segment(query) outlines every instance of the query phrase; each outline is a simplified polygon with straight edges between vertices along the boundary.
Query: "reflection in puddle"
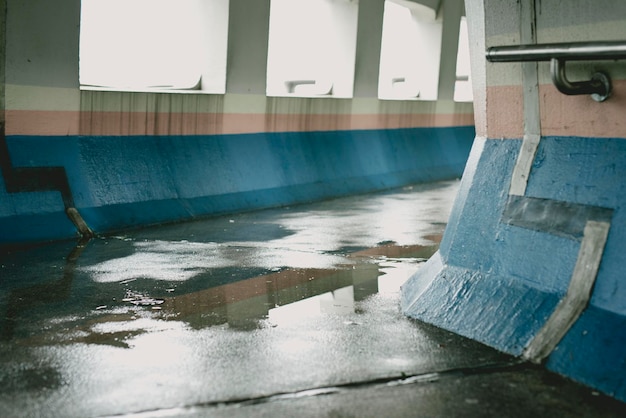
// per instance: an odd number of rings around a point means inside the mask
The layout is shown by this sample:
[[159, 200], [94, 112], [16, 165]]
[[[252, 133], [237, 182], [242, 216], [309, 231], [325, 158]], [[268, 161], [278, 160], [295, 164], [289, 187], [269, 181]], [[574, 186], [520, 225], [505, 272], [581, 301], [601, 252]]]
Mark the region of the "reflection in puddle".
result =
[[[359, 302], [376, 293], [397, 295], [400, 285], [427, 259], [436, 251], [447, 215], [442, 209], [441, 197], [451, 200], [456, 189], [455, 183], [443, 183], [418, 190], [409, 189], [373, 196], [363, 196], [308, 205], [303, 209], [286, 208], [142, 231], [123, 237], [98, 238], [73, 250], [65, 259], [65, 267], [58, 267], [58, 258], [41, 261], [39, 267], [32, 267], [38, 284], [22, 285], [20, 265], [29, 257], [14, 261], [13, 271], [3, 267], [2, 273], [18, 277], [9, 284], [0, 282], [0, 310], [5, 312], [0, 336], [3, 341], [75, 342], [121, 345], [120, 341], [131, 339], [139, 332], [128, 325], [143, 318], [168, 322], [177, 321], [193, 329], [224, 325], [241, 330], [292, 323], [303, 317], [359, 313]], [[103, 331], [96, 325], [106, 323], [125, 323], [124, 329]]]
[[[328, 315], [348, 315], [359, 311], [358, 303], [377, 293], [396, 295], [400, 287], [419, 267], [424, 260], [436, 250], [437, 246], [407, 246], [385, 245], [350, 254], [346, 257], [340, 257], [343, 263], [333, 268], [289, 268], [215, 286], [181, 293], [179, 289], [172, 287], [154, 291], [159, 295], [150, 295], [143, 290], [133, 289], [137, 282], [126, 277], [124, 281], [105, 286], [117, 286], [123, 293], [105, 305], [92, 305], [88, 312], [67, 312], [63, 315], [51, 313], [42, 326], [28, 332], [28, 311], [47, 301], [41, 298], [47, 287], [28, 288], [14, 292], [9, 301], [7, 320], [3, 329], [3, 336], [6, 341], [13, 337], [15, 327], [20, 324], [27, 329], [22, 342], [31, 345], [69, 343], [101, 344], [129, 348], [128, 340], [149, 331], [147, 326], [154, 327], [154, 321], [179, 321], [194, 329], [201, 329], [213, 326], [228, 325], [231, 329], [243, 330], [292, 325], [306, 318]], [[74, 252], [67, 258], [68, 266], [64, 270], [64, 297], [69, 299], [76, 259]], [[93, 270], [96, 282], [101, 276]], [[50, 302], [58, 301], [58, 292], [55, 297]]]
[[320, 316], [324, 314], [346, 315], [354, 312], [354, 286], [348, 286], [333, 291], [282, 306], [277, 307], [269, 310], [267, 315], [270, 326], [279, 326], [292, 325], [302, 321], [305, 318], [309, 318], [313, 316]]
[[165, 301], [162, 299], [152, 298], [152, 297], [139, 293], [134, 292], [127, 289], [124, 299], [121, 300], [124, 302], [128, 302], [134, 305], [141, 306], [153, 306], [162, 304]]
[[164, 281], [185, 281], [195, 276], [206, 269], [224, 267], [233, 263], [220, 253], [220, 245], [213, 243], [194, 243], [186, 241], [174, 242], [158, 241], [141, 242], [133, 243], [137, 251], [127, 256], [110, 259], [95, 265], [84, 267], [82, 270], [90, 274], [93, 280], [100, 283], [122, 282], [134, 279], [138, 277]]
[[[183, 320], [195, 328], [200, 328], [213, 325], [227, 324], [235, 328], [249, 328], [257, 325], [258, 321], [279, 314], [287, 305], [292, 312], [306, 310], [309, 316], [322, 313], [339, 313], [348, 309], [353, 313], [355, 296], [361, 299], [377, 291], [378, 265], [369, 263], [351, 265], [343, 269], [288, 269], [183, 295], [166, 298], [162, 306], [163, 311], [174, 315], [177, 320]], [[355, 292], [353, 288], [357, 282], [359, 291]]]
[[154, 241], [136, 242], [126, 239], [125, 242], [132, 245], [133, 253], [125, 256], [109, 259], [80, 269], [87, 274], [97, 283], [117, 283], [128, 282], [140, 278], [168, 282], [183, 282], [202, 275], [209, 270], [232, 268], [258, 268], [268, 270], [279, 269], [283, 266], [297, 267], [321, 267], [332, 266], [343, 261], [340, 256], [314, 251], [296, 251], [286, 248], [267, 247], [260, 243], [243, 245], [238, 243], [220, 244], [211, 242], [165, 241], [158, 240]]
[[69, 298], [77, 262], [85, 247], [84, 242], [79, 242], [66, 257], [65, 265], [62, 272], [61, 277], [55, 280], [35, 284], [25, 287], [19, 287], [8, 292], [7, 301], [7, 307], [4, 316], [4, 320], [0, 322], [0, 341], [5, 340], [10, 340], [13, 336], [15, 329], [18, 325], [21, 318], [21, 313], [43, 305], [48, 305], [61, 302]]
[[[131, 232], [126, 237], [100, 237], [77, 249], [53, 245], [20, 254], [0, 254], [0, 403], [19, 404], [32, 417], [32, 405], [44, 405], [64, 416], [69, 404], [82, 408], [72, 416], [107, 416], [177, 404], [195, 404], [209, 393], [217, 399], [229, 399], [235, 394], [265, 391], [270, 381], [277, 391], [294, 388], [288, 381], [294, 378], [308, 387], [311, 380], [336, 380], [339, 369], [353, 371], [374, 369], [383, 374], [402, 372], [413, 355], [415, 327], [397, 309], [399, 288], [437, 248], [447, 213], [436, 197], [442, 195], [451, 201], [457, 186], [446, 184], [419, 191], [404, 191], [267, 211]], [[401, 339], [410, 355], [390, 354], [389, 344], [397, 345]], [[280, 379], [266, 377], [277, 371], [288, 370]], [[12, 390], [20, 390], [20, 396], [12, 398]], [[43, 401], [32, 403], [32, 393]]]

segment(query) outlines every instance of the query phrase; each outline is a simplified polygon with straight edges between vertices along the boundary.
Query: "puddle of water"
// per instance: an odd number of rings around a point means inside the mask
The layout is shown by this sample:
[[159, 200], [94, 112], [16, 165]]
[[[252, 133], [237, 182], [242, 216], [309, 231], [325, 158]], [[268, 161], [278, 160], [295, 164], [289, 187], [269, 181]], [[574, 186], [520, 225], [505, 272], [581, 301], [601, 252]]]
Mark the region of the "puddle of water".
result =
[[456, 187], [455, 181], [372, 195], [359, 196], [292, 208], [283, 208], [136, 231], [120, 237], [103, 237], [71, 249], [59, 256], [66, 243], [15, 254], [0, 254], [0, 313], [0, 341], [10, 341], [16, 338], [25, 341], [76, 341], [118, 344], [123, 334], [85, 336], [93, 323], [149, 315], [160, 320], [178, 320], [195, 329], [226, 324], [236, 329], [253, 329], [264, 324], [280, 323], [307, 315], [342, 314], [358, 310], [358, 302], [376, 293], [397, 294], [400, 285], [436, 250]]
[[[358, 303], [375, 294], [397, 295], [401, 286], [437, 248], [438, 236], [430, 236], [433, 245], [395, 245], [390, 243], [341, 256], [331, 255], [331, 264], [327, 259], [320, 265], [332, 267], [284, 268], [263, 268], [267, 273], [254, 275], [254, 270], [243, 268], [228, 270], [220, 260], [206, 260], [213, 253], [194, 252], [199, 261], [173, 263], [173, 268], [166, 270], [168, 281], [153, 273], [165, 262], [161, 259], [156, 265], [131, 262], [130, 274], [114, 274], [114, 269], [107, 269], [110, 263], [127, 264], [126, 255], [82, 268], [77, 266], [79, 255], [85, 251], [85, 247], [74, 249], [66, 258], [66, 265], [60, 270], [58, 279], [13, 290], [3, 295], [6, 312], [0, 334], [3, 341], [18, 339], [20, 344], [35, 345], [77, 343], [100, 344], [128, 347], [127, 340], [147, 331], [137, 325], [141, 319], [179, 321], [194, 329], [225, 325], [241, 330], [294, 324], [305, 318], [326, 315], [347, 315], [359, 311]], [[170, 274], [174, 268], [183, 271], [185, 266], [202, 280], [216, 271], [234, 271], [229, 278], [216, 281], [198, 280], [181, 284], [178, 276]], [[164, 247], [163, 241], [139, 246], [145, 248]], [[165, 255], [165, 260], [172, 260], [180, 255], [180, 251]], [[186, 242], [183, 247], [199, 248]], [[114, 324], [106, 330], [101, 324]], [[253, 276], [240, 279], [245, 274]]]
[[[153, 416], [190, 412], [180, 405], [222, 405], [232, 399], [275, 399], [292, 396], [315, 396], [355, 382], [382, 382], [399, 385], [439, 379], [434, 370], [454, 370], [486, 364], [500, 364], [508, 357], [469, 340], [403, 317], [397, 307], [400, 286], [437, 250], [454, 190], [446, 186], [423, 189], [321, 203], [302, 209], [288, 208], [140, 231], [120, 237], [99, 238], [73, 249], [64, 243], [13, 254], [0, 254], [0, 410], [7, 416], [128, 416], [142, 410]], [[467, 405], [476, 399], [461, 397]]]
[[[0, 254], [0, 401], [32, 413], [32, 396], [61, 411], [71, 402], [87, 414], [105, 415], [229, 397], [242, 392], [263, 393], [268, 382], [275, 392], [310, 387], [311, 381], [335, 381], [343, 376], [395, 373], [417, 366], [421, 360], [413, 351], [423, 346], [440, 349], [432, 335], [425, 337], [397, 310], [399, 287], [436, 251], [449, 209], [457, 185], [448, 183], [429, 187], [344, 199], [299, 207], [277, 209], [130, 232], [120, 237], [101, 237], [74, 249], [65, 243], [15, 254]], [[15, 389], [27, 395], [14, 398]]]
[[[343, 258], [343, 263], [335, 268], [288, 268], [214, 286], [182, 292], [175, 281], [149, 288], [142, 280], [108, 283], [80, 279], [70, 280], [69, 270], [82, 277], [75, 267], [66, 268], [61, 279], [70, 281], [61, 294], [53, 292], [50, 298], [42, 297], [49, 289], [48, 285], [32, 286], [10, 296], [0, 340], [0, 405], [9, 399], [12, 406], [35, 395], [44, 397], [46, 404], [55, 405], [55, 399], [70, 399], [86, 411], [98, 410], [114, 412], [120, 398], [126, 411], [142, 409], [138, 404], [169, 406], [183, 399], [193, 403], [194, 396], [206, 396], [206, 385], [225, 376], [245, 376], [249, 368], [265, 373], [267, 369], [278, 368], [286, 361], [293, 365], [310, 362], [332, 348], [329, 342], [336, 338], [341, 327], [353, 328], [356, 336], [369, 327], [363, 311], [380, 309], [380, 303], [373, 308], [366, 305], [374, 298], [386, 298], [395, 303], [400, 287], [421, 265], [425, 255], [436, 251], [434, 246], [403, 246], [387, 245], [351, 254]], [[376, 362], [384, 369], [402, 370], [412, 367], [412, 363], [400, 356]], [[240, 385], [235, 378], [222, 389], [212, 396], [224, 397]], [[250, 344], [263, 353], [260, 360], [250, 353]], [[357, 352], [363, 357], [372, 348], [368, 345]], [[93, 296], [100, 291], [109, 301], [105, 302]], [[190, 380], [204, 386], [190, 388]], [[373, 332], [374, 340], [391, 341], [380, 337]], [[242, 353], [236, 353], [240, 344], [245, 344]], [[67, 402], [58, 400], [61, 410]], [[238, 364], [243, 358], [246, 366]]]
[[[360, 311], [360, 303], [375, 294], [385, 297], [396, 297], [400, 287], [419, 267], [424, 258], [415, 258], [415, 247], [380, 247], [379, 254], [394, 254], [394, 258], [379, 255], [372, 249], [366, 251], [367, 255], [355, 254], [350, 257], [350, 263], [335, 269], [287, 269], [182, 294], [175, 288], [155, 289], [156, 294], [151, 295], [143, 291], [132, 290], [135, 282], [117, 283], [121, 295], [103, 306], [93, 302], [91, 309], [80, 311], [81, 304], [59, 303], [55, 296], [49, 300], [41, 299], [42, 292], [46, 292], [47, 287], [35, 287], [9, 297], [7, 313], [2, 330], [3, 341], [24, 346], [33, 346], [83, 343], [105, 345], [122, 348], [130, 348], [138, 336], [159, 331], [168, 322], [174, 321], [192, 329], [203, 329], [216, 326], [226, 326], [234, 330], [252, 330], [261, 328], [295, 326], [307, 319], [326, 316], [348, 316]], [[436, 246], [418, 248], [418, 253], [435, 252]], [[68, 298], [77, 301], [80, 295], [74, 295]]]

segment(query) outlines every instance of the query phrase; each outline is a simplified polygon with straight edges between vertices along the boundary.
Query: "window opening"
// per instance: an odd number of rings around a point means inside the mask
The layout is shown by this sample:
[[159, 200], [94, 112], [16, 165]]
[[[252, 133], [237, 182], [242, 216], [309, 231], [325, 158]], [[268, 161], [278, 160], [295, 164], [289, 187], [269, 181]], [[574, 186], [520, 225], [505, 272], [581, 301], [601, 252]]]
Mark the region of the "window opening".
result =
[[350, 98], [353, 93], [358, 11], [358, 0], [271, 0], [267, 76], [267, 96], [285, 96], [308, 97], [324, 96]]
[[468, 31], [466, 17], [462, 17], [460, 22], [459, 33], [459, 38], [457, 54], [456, 75], [456, 79], [454, 93], [454, 101], [461, 102], [469, 102], [473, 101], [473, 96], [471, 78], [470, 57]]
[[436, 17], [436, 12], [428, 7], [417, 3], [399, 0], [386, 0], [384, 10], [380, 65], [378, 95], [380, 99], [405, 100], [436, 100], [438, 93], [439, 70], [441, 53], [442, 21]]
[[79, 74], [81, 89], [143, 91], [187, 91], [207, 93], [225, 93], [228, 16], [229, 0], [81, 0], [80, 63]]

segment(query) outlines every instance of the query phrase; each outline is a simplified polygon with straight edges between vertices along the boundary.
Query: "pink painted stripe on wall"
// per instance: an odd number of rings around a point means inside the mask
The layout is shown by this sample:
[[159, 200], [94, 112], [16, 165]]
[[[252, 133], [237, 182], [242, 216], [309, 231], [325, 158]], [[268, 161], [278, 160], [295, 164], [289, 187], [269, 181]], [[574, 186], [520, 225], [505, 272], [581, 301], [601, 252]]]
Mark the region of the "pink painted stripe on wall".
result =
[[57, 135], [62, 136], [79, 134], [79, 123], [80, 117], [79, 112], [73, 111], [38, 111], [6, 110], [5, 115], [5, 133], [8, 135]]
[[604, 102], [596, 102], [589, 95], [573, 96], [566, 96], [557, 91], [553, 85], [539, 85], [542, 135], [559, 136], [606, 137], [626, 138], [626, 80], [615, 80], [613, 82], [612, 95]]
[[310, 114], [278, 114], [190, 113], [126, 112], [56, 112], [17, 110], [7, 111], [6, 131], [8, 135], [198, 135], [273, 132], [292, 132], [404, 128], [427, 127], [470, 126], [474, 124], [473, 114], [342, 114], [338, 115]]
[[[496, 86], [487, 88], [486, 123], [487, 131], [486, 136], [489, 138], [522, 138], [524, 133], [523, 95], [522, 86]], [[483, 135], [481, 132], [476, 134]]]
[[[607, 101], [599, 103], [594, 101], [589, 95], [571, 96], [562, 94], [551, 84], [543, 84], [539, 86], [539, 106], [541, 118], [541, 134], [545, 136], [569, 136], [611, 138], [626, 138], [626, 80], [616, 80], [613, 84], [613, 91], [611, 96]], [[489, 87], [487, 91], [487, 138], [522, 138], [524, 133], [523, 95], [522, 87], [518, 86], [497, 86]], [[484, 135], [480, 131], [477, 135]], [[483, 115], [477, 115], [477, 119]]]

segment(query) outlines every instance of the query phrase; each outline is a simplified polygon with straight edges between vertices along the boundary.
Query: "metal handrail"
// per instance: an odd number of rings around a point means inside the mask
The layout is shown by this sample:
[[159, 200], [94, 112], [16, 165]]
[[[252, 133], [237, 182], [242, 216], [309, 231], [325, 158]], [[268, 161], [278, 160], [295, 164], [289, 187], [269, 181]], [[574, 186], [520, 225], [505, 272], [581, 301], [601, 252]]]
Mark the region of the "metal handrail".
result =
[[549, 61], [554, 58], [560, 58], [566, 60], [603, 60], [626, 59], [626, 41], [600, 41], [596, 42], [558, 43], [523, 45], [491, 47], [487, 49], [486, 57], [489, 62], [512, 62], [535, 61]]
[[589, 81], [570, 82], [567, 78], [565, 72], [565, 61], [596, 60], [611, 60], [626, 59], [626, 41], [597, 41], [595, 42], [558, 43], [489, 47], [486, 52], [486, 59], [491, 62], [522, 62], [551, 61], [551, 79], [559, 91], [567, 95], [591, 94], [593, 99], [600, 102], [606, 100], [611, 94], [611, 83], [609, 75], [602, 72], [595, 73]]

